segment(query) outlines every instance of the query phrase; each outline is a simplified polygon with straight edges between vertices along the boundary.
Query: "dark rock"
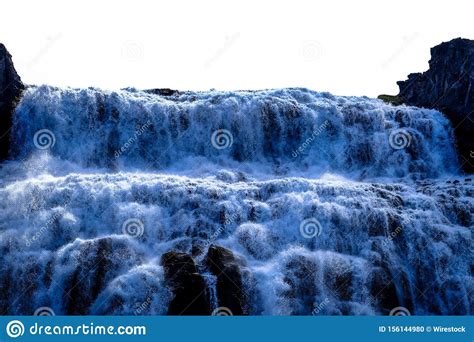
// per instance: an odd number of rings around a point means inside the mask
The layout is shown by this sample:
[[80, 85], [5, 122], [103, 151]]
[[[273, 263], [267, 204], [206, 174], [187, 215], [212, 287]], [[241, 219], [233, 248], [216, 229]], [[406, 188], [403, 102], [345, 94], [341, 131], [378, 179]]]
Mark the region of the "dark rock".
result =
[[214, 274], [217, 278], [216, 289], [217, 292], [218, 306], [229, 308], [233, 315], [242, 315], [247, 314], [247, 302], [245, 294], [243, 290], [242, 275], [241, 270], [242, 264], [234, 255], [231, 251], [223, 247], [212, 245], [208, 248], [208, 253], [206, 257], [206, 264], [213, 275]]
[[177, 90], [175, 90], [167, 88], [158, 88], [154, 89], [148, 89], [144, 91], [146, 92], [157, 95], [163, 96], [167, 96], [180, 95], [180, 92]]
[[12, 125], [12, 114], [16, 105], [20, 98], [22, 93], [25, 88], [14, 67], [11, 56], [3, 44], [0, 43], [0, 161], [7, 159], [9, 150], [9, 145], [10, 136], [9, 132]]
[[[94, 301], [105, 284], [105, 277], [107, 270], [110, 266], [109, 259], [103, 257], [111, 252], [111, 243], [110, 239], [105, 238], [86, 244], [81, 251], [81, 256], [84, 256], [80, 265], [75, 270], [66, 289], [64, 298], [66, 305], [66, 314], [71, 315], [83, 315], [88, 313], [90, 304]], [[93, 273], [92, 282], [82, 281], [89, 273]]]
[[90, 308], [99, 295], [111, 281], [125, 270], [127, 270], [140, 263], [140, 256], [131, 249], [125, 241], [108, 237], [91, 240], [87, 240], [78, 245], [74, 251], [63, 257], [67, 259], [56, 260], [58, 264], [71, 263], [73, 257], [80, 261], [69, 276], [63, 286], [64, 290], [63, 295], [65, 305], [64, 310], [66, 315], [85, 315], [90, 314]]
[[408, 75], [408, 80], [396, 82], [401, 90], [398, 96], [406, 104], [420, 107], [433, 108], [441, 111], [448, 117], [454, 128], [461, 163], [465, 172], [473, 173], [474, 169], [474, 140], [472, 136], [474, 129], [474, 40], [458, 38], [431, 48], [431, 58], [428, 71], [421, 73], [415, 73]]
[[335, 257], [329, 261], [324, 274], [324, 279], [325, 283], [337, 296], [341, 301], [347, 301], [351, 300], [353, 293], [352, 285], [353, 273], [352, 267], [351, 263], [347, 259]]
[[316, 286], [313, 285], [317, 283], [317, 275], [321, 272], [321, 268], [310, 258], [304, 255], [298, 254], [293, 254], [283, 262], [284, 275], [283, 279], [286, 289], [283, 293], [283, 300], [290, 309], [291, 311], [290, 315], [309, 315], [313, 313], [315, 300], [320, 303], [324, 298], [320, 289]]
[[161, 261], [165, 271], [165, 280], [174, 296], [169, 305], [168, 312], [169, 315], [210, 315], [211, 311], [210, 300], [207, 286], [203, 277], [199, 274], [194, 261], [191, 256], [185, 253], [173, 252], [167, 252], [162, 256]]
[[397, 290], [395, 283], [390, 273], [386, 269], [379, 267], [375, 267], [372, 271], [368, 278], [370, 285], [370, 294], [373, 300], [381, 310], [383, 314], [387, 314], [394, 308], [400, 306], [400, 302], [398, 297]]

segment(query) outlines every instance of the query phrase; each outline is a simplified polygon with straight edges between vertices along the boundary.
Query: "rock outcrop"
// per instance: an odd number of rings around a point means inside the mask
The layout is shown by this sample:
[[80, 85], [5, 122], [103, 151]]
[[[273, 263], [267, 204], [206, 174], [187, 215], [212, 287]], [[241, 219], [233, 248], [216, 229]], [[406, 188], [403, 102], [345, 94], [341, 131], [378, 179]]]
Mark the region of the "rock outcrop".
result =
[[175, 252], [166, 252], [162, 257], [161, 262], [165, 271], [165, 281], [172, 292], [174, 296], [169, 305], [168, 311], [168, 315], [211, 315], [211, 309], [210, 300], [207, 285], [202, 275], [199, 274], [194, 261], [191, 256], [185, 253]]
[[9, 147], [9, 133], [12, 122], [12, 113], [17, 102], [18, 102], [25, 87], [24, 86], [14, 67], [11, 56], [3, 44], [0, 43], [0, 161], [4, 160], [8, 157]]
[[[126, 240], [108, 237], [95, 239], [82, 241], [77, 240], [69, 246], [70, 250], [59, 258], [56, 262], [56, 267], [55, 272], [61, 272], [65, 277], [65, 281], [60, 286], [63, 290], [63, 301], [64, 305], [63, 312], [68, 315], [89, 315], [91, 306], [110, 282], [124, 272], [124, 269], [129, 269], [141, 263], [139, 255], [130, 247]], [[74, 256], [77, 262], [73, 262], [69, 256]]]
[[242, 315], [246, 314], [246, 298], [243, 289], [241, 269], [241, 263], [234, 255], [231, 251], [223, 247], [212, 245], [208, 248], [208, 253], [206, 259], [206, 264], [213, 275], [217, 277], [216, 288], [218, 302], [218, 306], [229, 309], [232, 313], [232, 315]]
[[[161, 259], [161, 264], [163, 265], [165, 273], [165, 281], [168, 287], [173, 294], [173, 298], [169, 304], [168, 315], [209, 315], [213, 312], [211, 302], [211, 291], [203, 275], [199, 270], [192, 256], [181, 252], [172, 251], [164, 254]], [[204, 265], [211, 274], [216, 277], [215, 285], [215, 289], [217, 300], [217, 307], [226, 309], [226, 314], [230, 311], [232, 315], [243, 315], [247, 313], [247, 301], [243, 289], [241, 268], [243, 264], [238, 258], [234, 256], [233, 252], [223, 247], [212, 245], [211, 244], [204, 259]]]
[[460, 161], [465, 172], [473, 173], [474, 169], [474, 142], [472, 138], [474, 131], [474, 40], [458, 38], [431, 48], [431, 58], [428, 71], [421, 73], [413, 73], [409, 75], [407, 80], [397, 82], [400, 89], [399, 97], [403, 103], [420, 107], [433, 108], [443, 112], [451, 121], [455, 131], [457, 146], [460, 157]]

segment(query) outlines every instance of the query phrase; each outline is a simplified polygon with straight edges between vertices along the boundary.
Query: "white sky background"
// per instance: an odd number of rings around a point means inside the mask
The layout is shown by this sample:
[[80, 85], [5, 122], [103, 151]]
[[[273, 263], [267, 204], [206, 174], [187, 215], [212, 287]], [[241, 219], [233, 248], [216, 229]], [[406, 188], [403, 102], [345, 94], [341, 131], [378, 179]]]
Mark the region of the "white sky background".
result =
[[398, 0], [394, 1], [344, 0], [319, 1], [292, 0], [282, 1], [246, 0], [110, 1], [90, 0], [62, 1], [47, 0], [37, 1], [16, 0], [1, 3], [0, 39], [13, 56], [16, 68], [25, 83], [80, 87], [94, 86], [109, 89], [117, 89], [129, 86], [140, 88], [171, 88], [185, 90], [206, 90], [213, 88], [223, 90], [304, 87], [319, 91], [329, 91], [338, 95], [365, 95], [373, 97], [383, 93], [397, 94], [396, 81], [405, 79], [408, 73], [427, 70], [430, 47], [459, 36], [474, 39], [474, 1], [453, 0], [436, 1]]

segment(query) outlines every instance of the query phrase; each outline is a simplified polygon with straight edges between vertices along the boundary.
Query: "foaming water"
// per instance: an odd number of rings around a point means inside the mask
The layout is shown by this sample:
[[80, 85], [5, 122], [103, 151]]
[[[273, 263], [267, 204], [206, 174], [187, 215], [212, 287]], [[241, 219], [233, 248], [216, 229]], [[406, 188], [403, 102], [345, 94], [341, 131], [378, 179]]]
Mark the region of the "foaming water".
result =
[[[244, 92], [183, 93], [167, 97], [133, 90], [109, 93], [94, 89], [74, 90], [42, 86], [30, 88], [15, 112], [10, 161], [0, 167], [0, 253], [2, 257], [0, 276], [0, 311], [4, 314], [32, 314], [37, 307], [48, 306], [57, 314], [106, 314], [165, 315], [173, 295], [166, 283], [160, 256], [171, 250], [193, 254], [209, 290], [212, 310], [217, 307], [216, 279], [202, 262], [209, 244], [227, 247], [242, 261], [242, 283], [250, 315], [357, 315], [386, 314], [400, 305], [414, 314], [470, 314], [473, 306], [472, 247], [473, 182], [456, 174], [457, 164], [452, 142], [452, 131], [446, 119], [437, 111], [406, 107], [393, 107], [369, 98], [339, 97], [297, 89]], [[48, 130], [50, 140], [35, 140], [41, 130]]]
[[378, 100], [356, 97], [338, 97], [325, 93], [317, 93], [302, 89], [290, 89], [253, 92], [231, 92], [183, 93], [179, 95], [164, 97], [138, 91], [126, 91], [107, 93], [94, 89], [62, 89], [43, 86], [28, 89], [16, 112], [14, 119], [12, 158], [25, 158], [42, 143], [53, 145], [50, 150], [53, 155], [85, 167], [102, 167], [112, 169], [131, 167], [140, 169], [161, 170], [183, 163], [187, 166], [197, 164], [191, 157], [201, 157], [211, 162], [235, 167], [238, 163], [253, 162], [276, 173], [296, 172], [311, 168], [360, 176], [431, 177], [456, 170], [457, 163], [452, 142], [452, 133], [447, 119], [438, 111], [406, 107], [393, 107]]

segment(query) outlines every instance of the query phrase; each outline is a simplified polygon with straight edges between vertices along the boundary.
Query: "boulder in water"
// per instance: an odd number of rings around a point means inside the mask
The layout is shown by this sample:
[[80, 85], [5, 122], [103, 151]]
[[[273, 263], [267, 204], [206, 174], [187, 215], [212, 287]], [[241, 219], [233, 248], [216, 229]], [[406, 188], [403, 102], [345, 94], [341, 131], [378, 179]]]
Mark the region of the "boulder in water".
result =
[[206, 259], [206, 263], [210, 270], [217, 278], [217, 282], [216, 286], [218, 302], [219, 307], [224, 307], [230, 310], [233, 315], [244, 315], [246, 312], [246, 298], [242, 283], [241, 264], [231, 251], [223, 247], [212, 245], [208, 248], [208, 253]]
[[169, 315], [209, 315], [211, 312], [209, 295], [204, 278], [199, 274], [194, 261], [189, 254], [172, 251], [166, 253], [162, 256], [161, 261], [165, 271], [165, 281], [170, 288], [174, 296], [169, 305], [168, 312]]
[[12, 113], [25, 87], [15, 69], [12, 61], [12, 57], [3, 44], [0, 43], [0, 161], [4, 160], [8, 157], [9, 147], [9, 134], [12, 123]]

